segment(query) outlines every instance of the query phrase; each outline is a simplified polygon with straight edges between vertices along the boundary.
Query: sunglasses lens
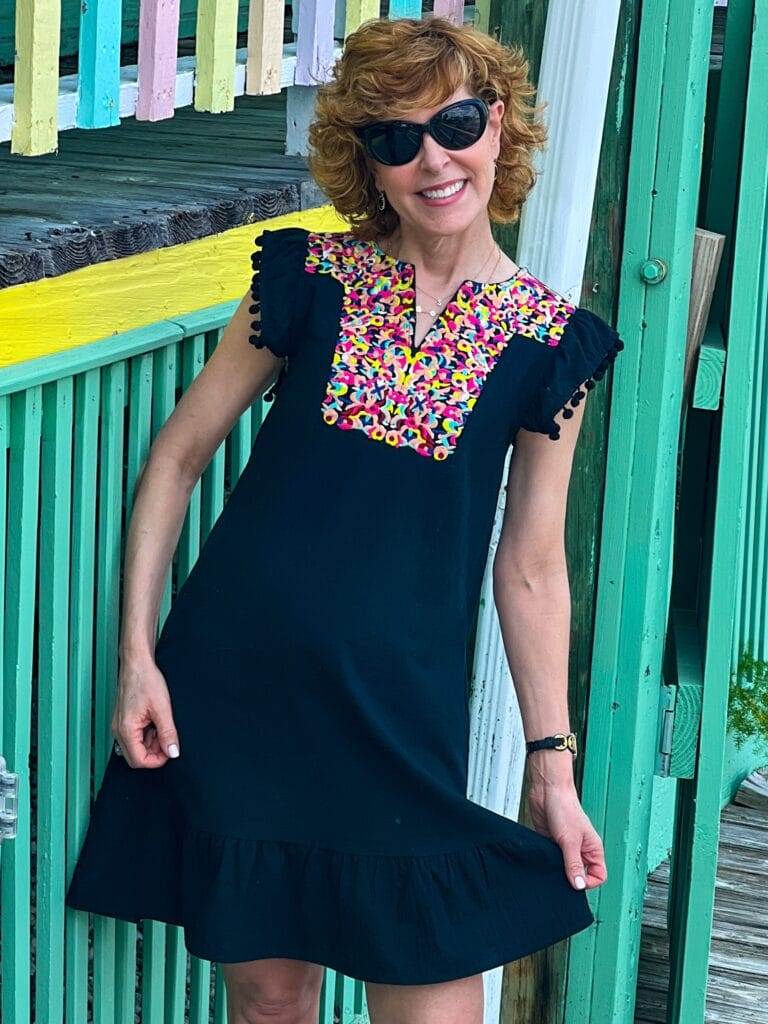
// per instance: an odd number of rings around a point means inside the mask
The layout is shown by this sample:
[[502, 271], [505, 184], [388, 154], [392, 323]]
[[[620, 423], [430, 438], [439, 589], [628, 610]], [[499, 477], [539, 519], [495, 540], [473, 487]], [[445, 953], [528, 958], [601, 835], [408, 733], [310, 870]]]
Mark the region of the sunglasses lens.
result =
[[466, 148], [477, 142], [484, 132], [486, 121], [484, 111], [476, 104], [459, 104], [443, 111], [434, 119], [432, 133], [438, 143], [447, 149], [458, 150]]
[[378, 162], [389, 165], [398, 165], [407, 163], [414, 159], [419, 149], [421, 142], [421, 133], [406, 125], [394, 123], [375, 126], [367, 133], [367, 144], [369, 153]]

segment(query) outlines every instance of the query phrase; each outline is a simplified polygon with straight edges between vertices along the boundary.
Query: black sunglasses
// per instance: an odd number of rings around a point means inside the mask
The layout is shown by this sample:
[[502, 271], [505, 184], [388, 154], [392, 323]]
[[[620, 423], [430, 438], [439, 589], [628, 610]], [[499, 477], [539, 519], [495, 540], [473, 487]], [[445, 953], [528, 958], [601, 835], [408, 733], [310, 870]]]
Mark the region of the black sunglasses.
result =
[[488, 120], [488, 106], [479, 98], [467, 98], [452, 103], [441, 109], [426, 124], [401, 120], [377, 122], [358, 127], [356, 131], [369, 155], [378, 162], [387, 165], [402, 165], [410, 162], [418, 155], [424, 133], [428, 132], [442, 147], [452, 150], [465, 149], [477, 142], [483, 134]]

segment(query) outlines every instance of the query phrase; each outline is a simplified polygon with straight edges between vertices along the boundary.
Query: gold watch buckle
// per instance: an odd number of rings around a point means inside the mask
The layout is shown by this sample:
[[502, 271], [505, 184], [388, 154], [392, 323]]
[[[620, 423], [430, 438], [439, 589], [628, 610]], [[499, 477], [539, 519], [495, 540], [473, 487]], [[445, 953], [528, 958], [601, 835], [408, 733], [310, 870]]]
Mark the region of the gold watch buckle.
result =
[[570, 749], [574, 755], [576, 753], [576, 747], [575, 736], [573, 733], [569, 734], [556, 733], [553, 737], [557, 740], [561, 740], [563, 742], [555, 744], [554, 749], [559, 750], [563, 750]]

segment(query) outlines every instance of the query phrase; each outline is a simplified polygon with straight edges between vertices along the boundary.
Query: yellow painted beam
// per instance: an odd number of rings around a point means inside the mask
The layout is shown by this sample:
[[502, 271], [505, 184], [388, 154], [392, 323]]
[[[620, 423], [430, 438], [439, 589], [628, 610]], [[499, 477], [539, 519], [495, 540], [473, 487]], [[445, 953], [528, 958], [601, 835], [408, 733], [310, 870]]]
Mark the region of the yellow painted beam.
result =
[[250, 256], [254, 248], [254, 240], [261, 230], [293, 225], [315, 230], [345, 230], [349, 226], [329, 205], [249, 224], [187, 243], [90, 266], [55, 277], [0, 290], [0, 368], [70, 348], [243, 296], [249, 287], [252, 271]]

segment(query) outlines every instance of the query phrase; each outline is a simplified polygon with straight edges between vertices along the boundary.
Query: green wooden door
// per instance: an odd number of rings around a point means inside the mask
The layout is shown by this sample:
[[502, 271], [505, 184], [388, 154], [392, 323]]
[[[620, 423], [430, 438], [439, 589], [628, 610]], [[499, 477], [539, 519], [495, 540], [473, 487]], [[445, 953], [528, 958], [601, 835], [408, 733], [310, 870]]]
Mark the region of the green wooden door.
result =
[[597, 604], [582, 795], [584, 806], [604, 840], [609, 879], [591, 898], [598, 925], [571, 940], [565, 1019], [574, 1024], [630, 1024], [633, 1018], [643, 899], [645, 892], [653, 775], [657, 771], [663, 660], [670, 601], [677, 461], [694, 234], [696, 226], [712, 16], [712, 0], [648, 0], [642, 4], [617, 328], [627, 342], [622, 364], [614, 368]]

